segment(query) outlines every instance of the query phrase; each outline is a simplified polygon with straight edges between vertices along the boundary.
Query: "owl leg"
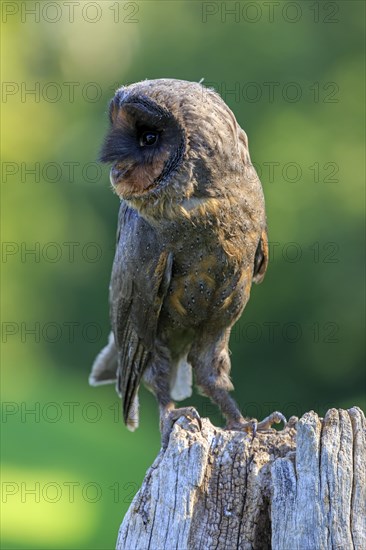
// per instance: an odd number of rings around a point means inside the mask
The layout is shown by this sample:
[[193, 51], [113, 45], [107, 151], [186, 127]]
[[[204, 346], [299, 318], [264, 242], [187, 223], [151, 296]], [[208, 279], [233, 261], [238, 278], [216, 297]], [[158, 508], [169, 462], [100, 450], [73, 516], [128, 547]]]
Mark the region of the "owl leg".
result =
[[170, 434], [175, 423], [180, 417], [184, 416], [191, 420], [196, 420], [200, 430], [202, 427], [200, 416], [194, 407], [188, 407], [176, 408], [170, 394], [170, 371], [171, 367], [169, 353], [167, 349], [160, 349], [151, 366], [145, 371], [144, 378], [145, 383], [155, 396], [159, 404], [160, 416], [160, 429], [162, 446], [164, 450], [168, 446]]
[[[211, 399], [219, 408], [222, 414], [227, 420], [227, 422], [236, 425], [240, 425], [248, 431], [253, 431], [253, 426], [251, 422], [246, 422], [239, 409], [234, 399], [227, 393], [234, 388], [229, 378], [230, 365], [230, 361], [227, 350], [221, 350], [218, 354], [213, 356], [199, 357], [193, 350], [190, 359], [194, 369], [196, 383], [201, 393]], [[195, 358], [192, 357], [195, 353]]]
[[272, 424], [282, 422], [286, 423], [285, 417], [280, 413], [276, 411], [259, 423], [256, 419], [246, 420], [242, 415], [234, 399], [227, 393], [233, 389], [229, 376], [231, 365], [227, 346], [230, 332], [227, 331], [212, 342], [212, 334], [207, 340], [203, 340], [197, 345], [193, 347], [188, 358], [194, 368], [197, 384], [203, 394], [207, 396], [218, 405], [223, 415], [227, 421], [227, 429], [251, 432], [254, 436], [257, 431], [265, 431], [270, 430]]

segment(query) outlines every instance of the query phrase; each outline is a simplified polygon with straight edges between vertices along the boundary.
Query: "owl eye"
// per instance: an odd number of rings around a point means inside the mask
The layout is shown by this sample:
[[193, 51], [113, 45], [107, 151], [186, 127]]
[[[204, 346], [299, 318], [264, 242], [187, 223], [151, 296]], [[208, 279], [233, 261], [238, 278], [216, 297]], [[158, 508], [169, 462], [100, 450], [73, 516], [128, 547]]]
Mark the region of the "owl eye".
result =
[[140, 146], [151, 146], [156, 144], [158, 140], [159, 135], [158, 132], [153, 131], [149, 130], [142, 133], [139, 140]]

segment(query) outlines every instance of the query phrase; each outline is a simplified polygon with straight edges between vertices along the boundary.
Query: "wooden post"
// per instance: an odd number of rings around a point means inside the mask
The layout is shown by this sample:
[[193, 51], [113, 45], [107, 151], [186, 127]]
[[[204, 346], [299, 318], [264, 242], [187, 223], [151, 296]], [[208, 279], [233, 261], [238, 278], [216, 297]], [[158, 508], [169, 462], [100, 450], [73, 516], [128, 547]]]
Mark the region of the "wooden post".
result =
[[284, 431], [260, 433], [254, 438], [244, 433], [229, 431], [214, 427], [208, 419], [203, 419], [203, 427], [201, 432], [195, 422], [181, 417], [174, 426], [167, 449], [160, 452], [147, 474], [123, 521], [118, 535], [117, 550], [205, 550], [264, 549], [283, 550], [364, 550], [366, 546], [366, 453], [365, 416], [358, 407], [347, 410], [330, 409], [323, 420], [313, 411], [307, 413], [299, 420], [293, 417]]

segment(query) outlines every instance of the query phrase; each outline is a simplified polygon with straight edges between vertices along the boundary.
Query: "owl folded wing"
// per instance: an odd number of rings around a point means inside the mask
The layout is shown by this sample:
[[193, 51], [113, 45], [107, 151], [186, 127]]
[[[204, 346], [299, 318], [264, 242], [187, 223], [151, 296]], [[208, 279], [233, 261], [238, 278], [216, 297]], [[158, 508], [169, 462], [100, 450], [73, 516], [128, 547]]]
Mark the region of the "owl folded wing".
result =
[[130, 409], [136, 394], [143, 373], [151, 357], [155, 341], [160, 311], [170, 283], [172, 266], [172, 256], [159, 241], [153, 228], [135, 211], [122, 202], [119, 215], [116, 252], [112, 272], [110, 291], [110, 303], [111, 321], [117, 353], [118, 366], [117, 371], [117, 389], [123, 400], [123, 420], [127, 423]]
[[269, 259], [268, 240], [267, 230], [265, 228], [262, 232], [261, 237], [259, 241], [255, 255], [254, 264], [253, 277], [253, 281], [258, 284], [262, 282], [267, 268]]

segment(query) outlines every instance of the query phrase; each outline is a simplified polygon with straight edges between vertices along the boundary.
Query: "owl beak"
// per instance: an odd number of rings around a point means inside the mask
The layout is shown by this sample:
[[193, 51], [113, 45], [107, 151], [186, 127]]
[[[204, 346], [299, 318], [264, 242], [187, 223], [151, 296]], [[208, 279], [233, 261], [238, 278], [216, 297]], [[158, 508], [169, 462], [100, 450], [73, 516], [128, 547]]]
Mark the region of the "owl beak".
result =
[[121, 178], [127, 173], [128, 169], [128, 167], [121, 169], [120, 167], [114, 166], [113, 166], [110, 171], [110, 181], [112, 185], [112, 186], [116, 187], [120, 182]]

